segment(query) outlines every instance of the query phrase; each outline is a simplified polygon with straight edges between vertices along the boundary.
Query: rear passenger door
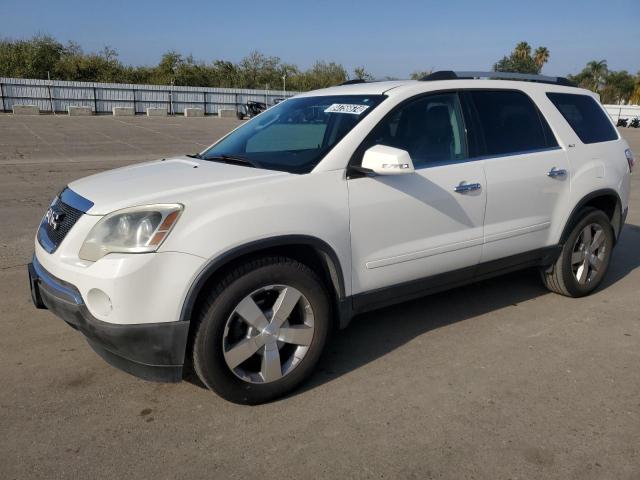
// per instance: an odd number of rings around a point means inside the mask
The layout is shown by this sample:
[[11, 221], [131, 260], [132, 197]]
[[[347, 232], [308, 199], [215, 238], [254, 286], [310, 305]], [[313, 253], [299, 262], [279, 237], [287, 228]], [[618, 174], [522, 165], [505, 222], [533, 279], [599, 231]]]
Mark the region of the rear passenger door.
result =
[[468, 90], [464, 94], [474, 118], [472, 124], [478, 141], [480, 154], [486, 159], [484, 163], [487, 186], [487, 201], [484, 225], [484, 241], [481, 262], [486, 262], [541, 248], [553, 244], [550, 234], [552, 221], [564, 210], [560, 206], [567, 201], [570, 182], [566, 152], [560, 147], [545, 118], [528, 95], [519, 90]]

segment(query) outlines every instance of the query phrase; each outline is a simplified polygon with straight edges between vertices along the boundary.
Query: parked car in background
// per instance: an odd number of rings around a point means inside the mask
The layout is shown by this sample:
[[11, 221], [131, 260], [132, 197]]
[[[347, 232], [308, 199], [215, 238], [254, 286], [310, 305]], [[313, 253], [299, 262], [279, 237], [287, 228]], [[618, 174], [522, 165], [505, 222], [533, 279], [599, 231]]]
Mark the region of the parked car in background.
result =
[[266, 103], [254, 101], [247, 101], [247, 103], [240, 108], [242, 109], [237, 112], [238, 119], [242, 120], [246, 117], [250, 118], [254, 117], [263, 112], [268, 108]]

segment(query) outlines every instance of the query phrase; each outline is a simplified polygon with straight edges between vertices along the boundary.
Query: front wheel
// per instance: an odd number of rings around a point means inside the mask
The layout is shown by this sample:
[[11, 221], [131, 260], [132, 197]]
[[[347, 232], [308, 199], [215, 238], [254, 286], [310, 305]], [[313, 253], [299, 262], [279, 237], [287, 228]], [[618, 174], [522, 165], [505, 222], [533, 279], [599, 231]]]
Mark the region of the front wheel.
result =
[[310, 375], [322, 352], [329, 332], [330, 318], [329, 300], [323, 285], [315, 273], [303, 264], [288, 258], [275, 257], [255, 260], [235, 269], [210, 290], [208, 299], [200, 309], [199, 324], [194, 338], [193, 363], [197, 375], [206, 386], [233, 403], [254, 404], [266, 402], [284, 395], [296, 387]]
[[546, 287], [552, 291], [566, 296], [575, 297], [586, 296], [598, 287], [605, 275], [608, 269], [614, 244], [614, 234], [609, 218], [603, 211], [592, 208], [588, 208], [583, 211], [579, 221], [575, 224], [564, 245], [561, 253], [555, 264], [548, 271], [542, 271], [542, 277]]

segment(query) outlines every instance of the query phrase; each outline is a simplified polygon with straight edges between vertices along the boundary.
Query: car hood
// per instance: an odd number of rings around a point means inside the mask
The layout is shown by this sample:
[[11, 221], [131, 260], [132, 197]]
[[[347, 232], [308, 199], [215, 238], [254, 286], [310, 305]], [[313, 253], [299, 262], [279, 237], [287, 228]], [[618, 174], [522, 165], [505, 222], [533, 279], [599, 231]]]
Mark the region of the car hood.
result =
[[74, 181], [69, 184], [70, 189], [94, 203], [87, 213], [94, 215], [104, 215], [120, 208], [155, 203], [188, 203], [201, 193], [209, 195], [215, 190], [227, 189], [253, 182], [262, 182], [268, 177], [276, 177], [290, 174], [282, 172], [227, 164], [182, 157], [143, 163], [104, 172]]

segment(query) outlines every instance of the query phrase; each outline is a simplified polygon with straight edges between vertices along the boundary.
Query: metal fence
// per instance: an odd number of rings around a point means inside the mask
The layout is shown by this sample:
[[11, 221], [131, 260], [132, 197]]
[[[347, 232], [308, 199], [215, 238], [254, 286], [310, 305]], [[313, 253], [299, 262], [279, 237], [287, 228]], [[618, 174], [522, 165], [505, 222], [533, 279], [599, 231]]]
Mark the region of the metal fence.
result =
[[[237, 110], [248, 101], [257, 101], [273, 105], [276, 99], [293, 96], [296, 92], [287, 92], [276, 90], [263, 90], [153, 85], [103, 83], [12, 78], [0, 77], [0, 107], [3, 112], [11, 112], [14, 105], [37, 105], [41, 112], [66, 112], [68, 106], [89, 106], [96, 113], [112, 113], [113, 107], [133, 107], [136, 113], [145, 113], [148, 107], [165, 108], [168, 114], [182, 114], [185, 108], [198, 107], [203, 109], [206, 115], [217, 114], [220, 108]], [[615, 121], [619, 118], [634, 118], [640, 116], [640, 106], [618, 105], [603, 105]]]
[[630, 120], [637, 117], [640, 117], [640, 106], [636, 105], [604, 105], [605, 108], [614, 121], [617, 122], [619, 118], [626, 118]]
[[272, 105], [276, 99], [289, 97], [297, 93], [284, 91], [175, 86], [100, 83], [86, 82], [28, 79], [20, 79], [0, 77], [0, 106], [3, 112], [11, 112], [14, 105], [37, 105], [41, 112], [66, 112], [68, 106], [89, 106], [96, 113], [111, 113], [114, 107], [133, 107], [136, 113], [145, 113], [148, 107], [165, 108], [169, 114], [182, 114], [185, 108], [198, 107], [203, 109], [206, 114], [217, 114], [220, 108], [237, 110], [248, 101], [258, 101]]

